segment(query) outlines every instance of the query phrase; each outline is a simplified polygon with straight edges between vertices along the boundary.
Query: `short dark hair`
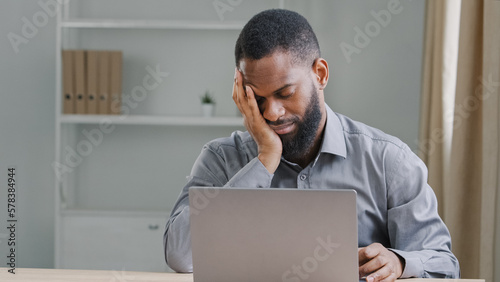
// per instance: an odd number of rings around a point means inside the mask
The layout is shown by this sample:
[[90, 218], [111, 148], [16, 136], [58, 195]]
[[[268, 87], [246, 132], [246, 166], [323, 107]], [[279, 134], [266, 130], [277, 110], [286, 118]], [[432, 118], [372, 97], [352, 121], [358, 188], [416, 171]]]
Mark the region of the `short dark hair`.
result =
[[235, 54], [236, 66], [239, 66], [240, 60], [245, 58], [253, 60], [257, 60], [266, 57], [276, 51], [290, 52], [293, 56], [295, 63], [313, 64], [316, 59], [320, 57], [320, 50], [318, 41], [315, 34], [307, 20], [299, 14], [293, 11], [282, 9], [270, 9], [259, 13], [250, 19], [240, 33], [235, 46]]

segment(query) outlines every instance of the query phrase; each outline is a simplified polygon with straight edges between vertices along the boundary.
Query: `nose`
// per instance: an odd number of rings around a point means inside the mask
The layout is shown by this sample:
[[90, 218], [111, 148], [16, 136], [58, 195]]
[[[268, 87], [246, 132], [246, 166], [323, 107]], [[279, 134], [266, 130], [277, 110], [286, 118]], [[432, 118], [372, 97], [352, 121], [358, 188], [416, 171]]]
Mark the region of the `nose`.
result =
[[264, 107], [261, 110], [263, 117], [267, 120], [272, 122], [276, 121], [281, 117], [285, 115], [285, 108], [284, 108], [282, 103], [279, 101], [268, 99], [265, 103]]

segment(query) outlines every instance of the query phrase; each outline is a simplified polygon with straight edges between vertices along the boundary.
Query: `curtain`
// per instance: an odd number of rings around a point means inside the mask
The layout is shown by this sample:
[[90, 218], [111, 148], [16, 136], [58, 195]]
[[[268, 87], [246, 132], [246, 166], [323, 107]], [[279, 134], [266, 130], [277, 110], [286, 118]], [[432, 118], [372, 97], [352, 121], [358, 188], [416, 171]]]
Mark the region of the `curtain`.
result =
[[425, 39], [424, 62], [422, 94], [418, 153], [421, 159], [427, 164], [429, 171], [429, 183], [434, 189], [439, 202], [439, 210], [441, 215], [444, 207], [443, 196], [448, 166], [451, 149], [452, 121], [451, 117], [454, 109], [456, 74], [458, 51], [458, 41], [460, 10], [460, 1], [452, 0], [427, 2]]
[[429, 183], [435, 191], [438, 198], [440, 214], [450, 230], [453, 244], [453, 251], [460, 262], [462, 278], [480, 278], [500, 282], [500, 277], [495, 277], [495, 263], [500, 265], [500, 254], [495, 252], [495, 229], [500, 230], [497, 213], [499, 188], [499, 132], [500, 45], [500, 0], [431, 0], [427, 1], [426, 30], [419, 142], [419, 154], [429, 168]]

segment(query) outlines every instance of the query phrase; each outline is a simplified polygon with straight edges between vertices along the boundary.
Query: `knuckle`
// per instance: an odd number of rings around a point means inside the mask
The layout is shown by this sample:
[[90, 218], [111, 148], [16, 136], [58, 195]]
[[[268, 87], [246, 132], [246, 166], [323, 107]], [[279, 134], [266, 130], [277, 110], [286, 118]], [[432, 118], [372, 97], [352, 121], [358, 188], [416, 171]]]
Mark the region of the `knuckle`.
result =
[[391, 274], [395, 274], [396, 272], [396, 270], [394, 264], [390, 263], [387, 265], [387, 266]]
[[377, 272], [372, 274], [371, 273], [371, 277], [375, 278], [374, 279], [373, 281], [381, 281], [383, 277], [382, 278], [379, 272]]
[[379, 256], [378, 256], [373, 259], [375, 263], [379, 266], [384, 265], [385, 263], [385, 259], [383, 257]]

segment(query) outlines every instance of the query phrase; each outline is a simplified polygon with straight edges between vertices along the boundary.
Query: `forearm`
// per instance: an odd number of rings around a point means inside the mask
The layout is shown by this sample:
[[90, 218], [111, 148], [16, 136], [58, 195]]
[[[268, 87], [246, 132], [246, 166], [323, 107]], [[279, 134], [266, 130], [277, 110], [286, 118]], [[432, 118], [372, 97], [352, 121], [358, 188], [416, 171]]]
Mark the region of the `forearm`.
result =
[[424, 278], [459, 278], [460, 274], [459, 263], [455, 256], [451, 252], [430, 250], [416, 251], [403, 251], [390, 249], [405, 259], [405, 267], [401, 278], [419, 277]]
[[389, 213], [389, 223], [388, 225], [392, 243], [393, 251], [405, 259], [405, 266], [401, 278], [417, 277], [426, 278], [459, 278], [459, 265], [458, 261], [451, 251], [451, 239], [448, 231], [445, 225], [439, 217], [436, 208], [436, 201], [429, 187], [426, 192], [422, 192], [419, 197], [403, 206], [392, 209]]
[[451, 251], [451, 239], [448, 231], [445, 225], [437, 214], [436, 201], [429, 187], [421, 192], [414, 200], [409, 202], [405, 205], [395, 208], [389, 211], [389, 221], [388, 225], [393, 251], [405, 259], [405, 266], [401, 278], [417, 277], [426, 278], [459, 278], [459, 265], [458, 261]]
[[258, 158], [254, 158], [245, 166], [232, 177], [223, 187], [240, 187], [263, 188], [269, 188], [274, 174], [269, 173], [266, 168]]
[[166, 261], [170, 268], [177, 272], [192, 272], [192, 260], [190, 239], [189, 220], [189, 206], [184, 205], [178, 214], [171, 216], [167, 224], [164, 236], [165, 257]]
[[458, 261], [451, 251], [451, 238], [448, 230], [438, 213], [436, 197], [432, 189], [427, 183], [427, 170], [424, 164], [407, 148], [399, 156], [399, 160], [394, 162], [394, 169], [388, 182], [389, 191], [387, 224], [391, 245], [395, 252], [405, 259], [405, 268], [401, 277], [459, 278], [460, 273]]

